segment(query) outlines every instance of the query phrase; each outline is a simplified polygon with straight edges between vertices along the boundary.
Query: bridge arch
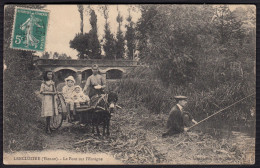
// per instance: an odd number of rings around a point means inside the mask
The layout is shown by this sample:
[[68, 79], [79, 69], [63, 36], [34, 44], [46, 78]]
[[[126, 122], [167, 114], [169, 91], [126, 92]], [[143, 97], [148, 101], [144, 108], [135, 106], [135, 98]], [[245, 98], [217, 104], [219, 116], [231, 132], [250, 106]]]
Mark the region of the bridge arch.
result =
[[61, 68], [63, 69], [59, 69], [58, 71], [56, 70], [57, 71], [53, 71], [55, 76], [56, 82], [57, 80], [56, 84], [63, 83], [66, 77], [67, 78], [69, 76], [73, 76], [76, 81], [77, 79], [77, 75], [76, 71], [73, 70], [68, 68]]
[[80, 69], [81, 72], [89, 70], [93, 70], [92, 69], [91, 67], [85, 67]]
[[87, 80], [88, 77], [92, 75], [92, 70], [88, 68], [88, 69], [83, 70], [81, 71], [82, 73], [82, 81]]
[[123, 71], [116, 68], [112, 69], [112, 68], [106, 71], [106, 79], [121, 79], [123, 75], [124, 72]]

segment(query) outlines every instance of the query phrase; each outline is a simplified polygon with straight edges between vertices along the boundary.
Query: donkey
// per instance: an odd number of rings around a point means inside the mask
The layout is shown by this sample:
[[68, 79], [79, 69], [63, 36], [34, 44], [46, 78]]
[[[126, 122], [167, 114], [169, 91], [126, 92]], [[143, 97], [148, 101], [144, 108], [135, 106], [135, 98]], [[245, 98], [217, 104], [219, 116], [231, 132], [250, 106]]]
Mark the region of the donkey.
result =
[[118, 100], [118, 95], [115, 93], [111, 92], [107, 94], [103, 94], [96, 99], [98, 99], [95, 105], [90, 109], [85, 112], [82, 112], [81, 114], [82, 119], [82, 123], [88, 123], [92, 125], [92, 132], [94, 135], [95, 131], [95, 129], [96, 127], [97, 135], [100, 135], [99, 126], [100, 125], [104, 126], [103, 127], [103, 136], [105, 135], [109, 136], [110, 134], [110, 129], [109, 131], [111, 115], [113, 114]]

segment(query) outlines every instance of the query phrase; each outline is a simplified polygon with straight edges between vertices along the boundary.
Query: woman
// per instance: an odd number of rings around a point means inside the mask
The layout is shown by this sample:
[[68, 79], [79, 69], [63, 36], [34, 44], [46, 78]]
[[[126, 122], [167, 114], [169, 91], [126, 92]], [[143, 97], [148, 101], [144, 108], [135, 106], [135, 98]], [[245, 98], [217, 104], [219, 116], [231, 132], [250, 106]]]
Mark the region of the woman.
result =
[[86, 84], [83, 90], [83, 92], [87, 92], [86, 93], [90, 98], [93, 97], [93, 96], [98, 94], [99, 95], [105, 92], [104, 91], [104, 90], [106, 86], [106, 81], [104, 77], [99, 74], [98, 75], [99, 70], [98, 65], [94, 64], [92, 67], [92, 70], [93, 74], [89, 77], [88, 78], [86, 82]]
[[41, 115], [42, 117], [46, 117], [46, 133], [51, 134], [50, 123], [51, 116], [58, 115], [58, 108], [57, 103], [55, 100], [56, 91], [55, 84], [53, 81], [53, 72], [51, 71], [46, 71], [44, 74], [43, 78], [44, 80], [41, 85], [40, 92], [43, 96], [42, 99], [42, 108]]

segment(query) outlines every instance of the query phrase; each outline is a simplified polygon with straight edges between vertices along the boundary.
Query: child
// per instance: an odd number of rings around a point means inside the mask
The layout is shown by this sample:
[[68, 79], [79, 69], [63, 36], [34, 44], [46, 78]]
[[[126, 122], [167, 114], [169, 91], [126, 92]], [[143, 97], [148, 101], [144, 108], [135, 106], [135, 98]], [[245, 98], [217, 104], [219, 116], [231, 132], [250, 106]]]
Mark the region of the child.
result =
[[51, 133], [50, 124], [51, 116], [58, 115], [58, 107], [54, 97], [56, 95], [56, 91], [55, 84], [53, 81], [53, 72], [51, 71], [46, 71], [44, 74], [43, 78], [44, 80], [41, 85], [40, 93], [43, 95], [42, 98], [42, 108], [41, 115], [42, 117], [46, 117], [46, 133], [50, 134]]
[[72, 95], [74, 103], [77, 105], [75, 106], [79, 106], [81, 102], [82, 103], [87, 102], [89, 106], [90, 98], [88, 96], [83, 93], [82, 88], [78, 85], [74, 87], [73, 95]]
[[[63, 88], [62, 91], [65, 101], [67, 104], [67, 109], [70, 113], [71, 120], [74, 120], [74, 117], [76, 114], [74, 107], [74, 102], [72, 97], [72, 93], [73, 93], [75, 86], [74, 88], [75, 81], [73, 77], [74, 76], [70, 76], [65, 79], [66, 84]], [[71, 115], [72, 114], [74, 115]]]
[[[83, 93], [82, 88], [78, 85], [76, 86], [75, 86], [72, 96], [73, 100], [77, 107], [81, 106], [80, 105], [80, 103], [84, 103], [86, 102], [89, 106], [90, 102], [90, 98], [86, 95]], [[82, 113], [80, 113], [79, 118], [79, 122], [81, 126], [85, 126], [82, 121], [83, 119]]]

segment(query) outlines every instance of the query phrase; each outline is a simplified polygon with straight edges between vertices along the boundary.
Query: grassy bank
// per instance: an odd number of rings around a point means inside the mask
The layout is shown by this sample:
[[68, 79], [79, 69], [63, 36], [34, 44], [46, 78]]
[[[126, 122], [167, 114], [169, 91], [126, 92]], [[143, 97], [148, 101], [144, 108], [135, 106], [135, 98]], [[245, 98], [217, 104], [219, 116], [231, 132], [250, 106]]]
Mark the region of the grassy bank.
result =
[[40, 85], [39, 82], [35, 83], [25, 78], [23, 81], [19, 80], [14, 76], [7, 76], [10, 74], [6, 71], [4, 78], [4, 130], [3, 143], [4, 151], [8, 152], [24, 150], [39, 150], [43, 147], [42, 143], [44, 138], [44, 120], [40, 117], [41, 105], [41, 100], [36, 96], [34, 92], [37, 86], [39, 89]]

